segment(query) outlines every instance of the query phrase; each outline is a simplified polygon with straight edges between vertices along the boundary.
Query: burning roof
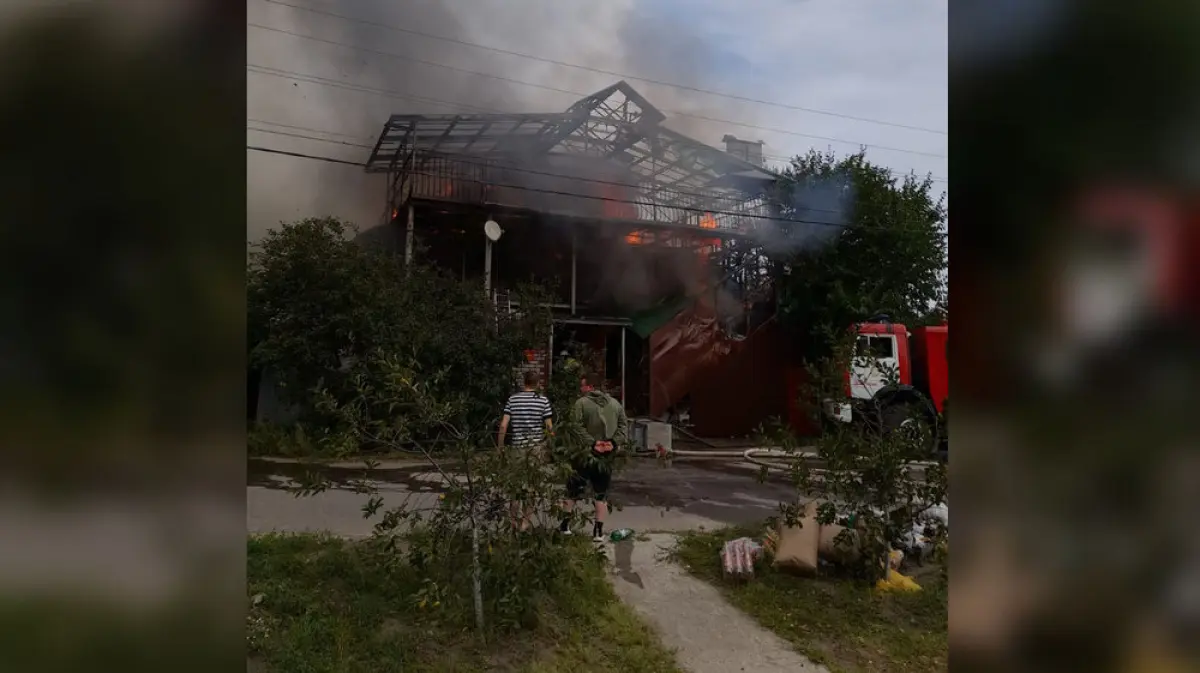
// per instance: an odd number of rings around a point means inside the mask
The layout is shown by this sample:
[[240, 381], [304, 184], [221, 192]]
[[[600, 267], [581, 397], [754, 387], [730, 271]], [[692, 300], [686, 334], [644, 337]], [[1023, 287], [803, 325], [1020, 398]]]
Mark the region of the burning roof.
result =
[[[480, 173], [502, 165], [516, 185], [499, 185], [580, 197], [579, 181], [601, 186], [600, 194], [624, 187], [625, 199], [591, 195], [583, 197], [621, 203], [633, 214], [624, 218], [726, 231], [745, 231], [755, 219], [772, 216], [764, 196], [778, 176], [771, 171], [661, 126], [666, 117], [623, 80], [576, 102], [563, 113], [443, 115], [392, 115], [384, 127], [367, 163], [367, 172], [403, 174], [430, 170], [433, 165], [445, 166], [447, 161], [460, 163], [453, 173], [472, 173], [478, 182]], [[573, 187], [533, 188], [527, 186], [540, 171], [545, 176], [576, 181]], [[579, 177], [578, 160], [585, 159], [596, 167], [588, 177]]]

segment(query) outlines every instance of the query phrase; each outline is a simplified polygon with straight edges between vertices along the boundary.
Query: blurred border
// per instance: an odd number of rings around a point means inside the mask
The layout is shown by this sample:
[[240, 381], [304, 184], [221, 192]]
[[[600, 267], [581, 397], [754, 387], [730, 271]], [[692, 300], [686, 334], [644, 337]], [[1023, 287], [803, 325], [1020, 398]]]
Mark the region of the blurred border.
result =
[[1200, 555], [1192, 533], [1200, 463], [1196, 460], [1200, 327], [1200, 250], [1196, 201], [1200, 107], [1200, 8], [1195, 3], [1027, 0], [1002, 3], [968, 0], [951, 5], [950, 33], [953, 212], [950, 280], [955, 299], [952, 495], [956, 522], [951, 597], [951, 662], [963, 670], [1195, 670], [1200, 614]]
[[0, 107], [6, 135], [0, 196], [7, 215], [0, 226], [0, 308], [0, 400], [4, 466], [0, 473], [0, 662], [2, 670], [241, 670], [244, 665], [245, 445], [245, 154], [245, 7], [235, 3], [110, 1], [7, 2], [0, 12]]

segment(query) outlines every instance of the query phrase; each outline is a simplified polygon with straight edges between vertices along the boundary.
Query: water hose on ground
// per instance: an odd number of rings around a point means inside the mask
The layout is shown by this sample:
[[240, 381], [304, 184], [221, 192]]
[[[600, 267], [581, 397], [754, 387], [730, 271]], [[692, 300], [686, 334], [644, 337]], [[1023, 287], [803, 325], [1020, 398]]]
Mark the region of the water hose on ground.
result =
[[[788, 471], [791, 467], [782, 461], [793, 461], [797, 459], [820, 461], [820, 455], [812, 451], [787, 451], [782, 449], [757, 447], [748, 449], [712, 450], [671, 450], [668, 455], [673, 458], [736, 458], [752, 464], [780, 471]], [[937, 461], [912, 461], [905, 464], [906, 468], [912, 470], [922, 470], [937, 464]], [[639, 451], [639, 454], [648, 456], [657, 454], [654, 450]]]

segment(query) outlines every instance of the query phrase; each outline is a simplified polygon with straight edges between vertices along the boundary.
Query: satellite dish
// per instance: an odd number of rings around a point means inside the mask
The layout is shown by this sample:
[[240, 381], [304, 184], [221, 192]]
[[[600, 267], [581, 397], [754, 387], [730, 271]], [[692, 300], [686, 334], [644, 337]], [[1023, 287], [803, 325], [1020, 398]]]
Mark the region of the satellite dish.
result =
[[499, 224], [493, 220], [489, 219], [484, 223], [484, 233], [488, 239], [494, 242], [499, 240], [503, 232]]

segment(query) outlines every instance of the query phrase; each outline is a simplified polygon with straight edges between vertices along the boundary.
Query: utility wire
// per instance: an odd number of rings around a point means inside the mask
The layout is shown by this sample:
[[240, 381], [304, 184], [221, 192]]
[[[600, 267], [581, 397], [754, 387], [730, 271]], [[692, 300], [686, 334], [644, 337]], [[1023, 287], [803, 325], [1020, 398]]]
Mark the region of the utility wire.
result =
[[[593, 178], [587, 178], [504, 164], [502, 166], [506, 171], [565, 179], [588, 183], [629, 188], [643, 188], [639, 185]], [[284, 131], [247, 127], [251, 131], [362, 148], [373, 149], [373, 145], [368, 145], [318, 137]], [[667, 186], [647, 190], [673, 197], [688, 197], [698, 199], [705, 199], [720, 195], [692, 192]], [[457, 156], [453, 159], [458, 163], [483, 167], [492, 165], [475, 158]], [[808, 207], [806, 210], [832, 213], [839, 213], [839, 210]], [[673, 208], [678, 206], [663, 206], [659, 206]]]
[[[582, 98], [592, 94], [575, 91], [460, 67], [410, 56], [367, 48], [256, 23], [248, 22], [247, 26], [251, 27], [371, 54], [412, 62], [462, 73], [561, 93]], [[836, 138], [819, 136], [788, 130], [711, 117], [682, 111], [664, 109], [662, 112], [711, 122], [795, 136], [823, 139], [828, 141], [851, 144], [885, 150], [909, 153], [945, 159], [947, 155], [915, 150], [890, 147], [871, 143], [862, 143]]]
[[298, 158], [302, 158], [352, 166], [360, 168], [365, 168], [364, 164], [356, 162], [334, 158], [268, 148], [259, 146], [247, 145], [247, 149], [267, 153], [288, 156]]
[[606, 75], [751, 103], [891, 127], [913, 130], [942, 135], [947, 135], [947, 131], [863, 117], [749, 97], [613, 71], [490, 46], [464, 40], [429, 33], [409, 28], [339, 14], [308, 6], [289, 3], [281, 0], [263, 0], [266, 2], [328, 17], [386, 29], [401, 33], [419, 36], [493, 52]]
[[[247, 64], [247, 70], [259, 74], [365, 93], [369, 93], [403, 100], [445, 105], [474, 111], [507, 114], [516, 114], [511, 111], [495, 108], [408, 94], [397, 91], [347, 83], [334, 79], [303, 73], [253, 64]], [[945, 155], [914, 150], [860, 142], [787, 130], [764, 127], [729, 121], [724, 123], [802, 137], [823, 140], [861, 147], [872, 147], [877, 149], [946, 159]]]
[[[516, 172], [533, 175], [559, 178], [581, 182], [630, 188], [640, 188], [639, 185], [568, 175], [506, 164], [501, 167], [507, 172]], [[247, 130], [277, 135], [363, 148], [373, 149], [373, 145], [368, 145], [318, 137], [289, 132], [247, 127]], [[686, 191], [669, 187], [664, 187], [658, 190], [672, 197], [710, 198], [715, 195]], [[484, 167], [492, 165], [472, 157], [454, 157], [457, 163]], [[833, 209], [807, 208], [810, 210], [833, 213], [841, 212]], [[421, 173], [413, 173], [435, 177], [454, 177], [444, 175]], [[677, 206], [663, 206], [659, 207], [675, 208]], [[646, 203], [647, 206], [657, 205]]]
[[254, 64], [247, 64], [247, 70], [257, 74], [277, 77], [352, 91], [374, 94], [406, 101], [427, 103], [435, 105], [444, 105], [481, 112], [505, 112], [497, 109], [405, 93], [393, 90], [379, 88], [345, 82], [339, 80]]
[[[851, 228], [848, 224], [820, 221], [783, 218], [731, 211], [712, 210], [686, 206], [669, 206], [674, 210], [712, 215], [714, 217], [720, 215], [779, 222], [807, 224], [835, 227], [842, 229]], [[649, 207], [662, 207], [653, 203], [571, 192], [511, 184], [489, 183], [491, 187], [496, 187], [563, 196]], [[366, 164], [339, 159], [296, 152], [292, 152], [257, 146], [247, 145], [248, 150], [315, 160], [364, 168]], [[419, 175], [438, 178], [447, 176], [418, 171], [410, 171], [409, 175]], [[730, 233], [719, 229], [712, 229], [713, 234]], [[646, 224], [655, 224], [651, 220]]]
[[[309, 140], [339, 144], [367, 149], [374, 149], [374, 144], [349, 142], [295, 133], [250, 127], [246, 127], [249, 130]], [[249, 118], [248, 122], [328, 135], [337, 135], [345, 137], [357, 137], [350, 134], [329, 131], [308, 127], [284, 124], [261, 119]], [[892, 169], [886, 169], [898, 177], [905, 177], [911, 174]], [[930, 176], [930, 181], [947, 182], [947, 179]], [[564, 177], [573, 177], [562, 174], [540, 173], [546, 175]], [[514, 169], [528, 172], [536, 172], [531, 169], [516, 168]], [[611, 182], [606, 184], [623, 185], [624, 183]], [[466, 162], [470, 159], [461, 159]], [[685, 195], [687, 192], [678, 192]], [[699, 194], [690, 194], [695, 197]]]

